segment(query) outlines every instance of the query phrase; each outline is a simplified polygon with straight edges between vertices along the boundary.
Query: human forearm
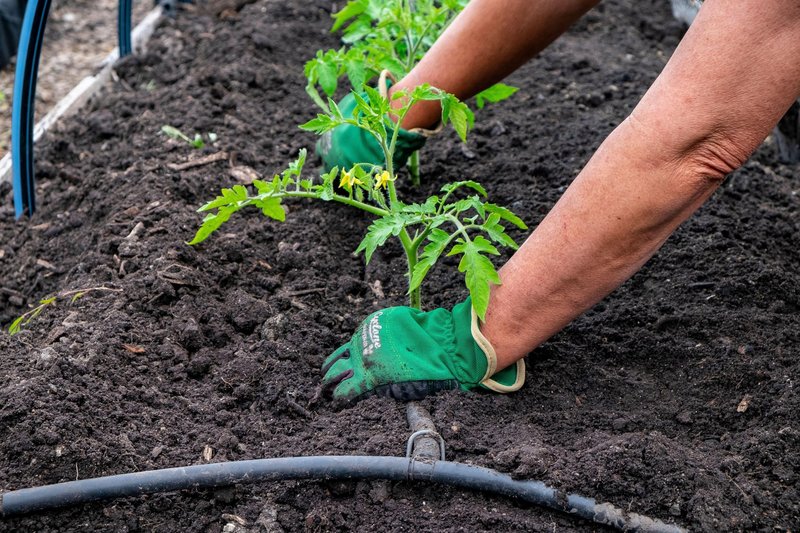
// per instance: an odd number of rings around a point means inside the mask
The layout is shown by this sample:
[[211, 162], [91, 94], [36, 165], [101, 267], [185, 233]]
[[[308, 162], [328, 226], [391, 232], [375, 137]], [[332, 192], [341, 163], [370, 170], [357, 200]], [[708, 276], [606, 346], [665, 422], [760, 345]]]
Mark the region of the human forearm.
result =
[[501, 368], [520, 358], [627, 279], [657, 250], [669, 234], [711, 194], [727, 173], [739, 166], [763, 139], [800, 90], [800, 4], [786, 0], [773, 2], [767, 11], [755, 0], [743, 0], [737, 3], [709, 0], [669, 64], [631, 115], [603, 144], [570, 188], [511, 261], [501, 270], [502, 285], [493, 291], [483, 332], [496, 347]]
[[[584, 13], [600, 1], [598, 0], [506, 0], [472, 0], [409, 75], [399, 82], [395, 90], [412, 88], [424, 83], [443, 89], [463, 99], [469, 98], [501, 80], [546, 47]], [[403, 120], [404, 128], [428, 127], [437, 121], [441, 112], [437, 102], [418, 103]]]

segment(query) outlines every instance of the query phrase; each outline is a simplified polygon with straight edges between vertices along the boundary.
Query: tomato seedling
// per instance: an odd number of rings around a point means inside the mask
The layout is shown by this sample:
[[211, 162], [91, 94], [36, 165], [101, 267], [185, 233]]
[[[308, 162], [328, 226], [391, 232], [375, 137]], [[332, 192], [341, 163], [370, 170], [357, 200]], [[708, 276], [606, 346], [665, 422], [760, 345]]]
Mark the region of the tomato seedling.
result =
[[300, 127], [321, 134], [345, 124], [361, 128], [376, 139], [384, 151], [384, 166], [357, 164], [349, 169], [334, 169], [316, 179], [302, 177], [307, 151], [301, 150], [298, 158], [270, 181], [254, 180], [254, 194], [241, 184], [222, 189], [221, 194], [198, 210], [208, 213], [190, 244], [197, 244], [205, 240], [236, 212], [248, 205], [258, 208], [268, 217], [282, 222], [287, 217], [281, 201], [291, 198], [310, 198], [341, 203], [360, 209], [376, 217], [356, 250], [369, 262], [377, 248], [385, 244], [391, 236], [398, 238], [406, 255], [409, 305], [422, 309], [421, 286], [429, 271], [443, 255], [460, 255], [459, 271], [463, 273], [476, 312], [483, 320], [488, 306], [491, 285], [500, 283], [499, 275], [488, 256], [499, 254], [498, 245], [516, 249], [517, 245], [506, 232], [505, 223], [527, 230], [523, 221], [507, 208], [486, 201], [487, 193], [481, 185], [471, 180], [456, 181], [442, 187], [439, 195], [432, 196], [422, 203], [404, 203], [398, 197], [392, 160], [397, 134], [390, 114], [395, 114], [399, 122], [415, 102], [436, 100], [442, 104], [442, 124], [451, 124], [463, 141], [472, 123], [472, 114], [468, 107], [455, 96], [423, 84], [409, 92], [402, 92], [393, 97], [405, 100], [401, 108], [392, 109], [389, 101], [375, 89], [365, 88], [367, 99], [354, 93], [357, 102], [355, 116], [345, 118], [331, 98], [327, 103], [330, 110]]
[[[344, 46], [337, 50], [317, 51], [316, 56], [306, 63], [304, 71], [307, 81], [306, 91], [314, 102], [326, 113], [330, 112], [328, 101], [335, 93], [342, 78], [347, 78], [353, 92], [361, 92], [364, 85], [384, 70], [388, 70], [394, 78], [399, 79], [406, 76], [421, 59], [457, 15], [467, 5], [467, 0], [351, 0], [334, 16], [333, 32], [343, 28], [342, 39]], [[499, 82], [476, 96], [476, 105], [480, 110], [487, 103], [499, 102], [513, 95], [518, 89]], [[419, 185], [419, 152], [414, 152], [408, 162], [413, 184]], [[324, 93], [325, 97], [320, 94], [319, 89]]]

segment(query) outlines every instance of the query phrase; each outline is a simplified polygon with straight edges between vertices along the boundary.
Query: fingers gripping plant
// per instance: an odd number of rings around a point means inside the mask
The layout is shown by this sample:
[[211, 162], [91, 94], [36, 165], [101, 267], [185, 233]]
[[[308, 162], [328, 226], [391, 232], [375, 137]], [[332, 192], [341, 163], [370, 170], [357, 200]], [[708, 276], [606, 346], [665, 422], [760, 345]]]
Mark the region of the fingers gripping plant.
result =
[[[351, 0], [334, 17], [334, 24], [331, 31], [343, 30], [342, 40], [345, 45], [338, 50], [318, 51], [315, 57], [306, 63], [304, 72], [307, 79], [306, 91], [314, 102], [326, 113], [331, 112], [327, 100], [335, 94], [341, 79], [347, 78], [353, 91], [360, 92], [365, 84], [384, 70], [389, 71], [396, 80], [405, 77], [423, 57], [446, 28], [466, 5], [468, 0]], [[487, 102], [494, 103], [507, 99], [518, 89], [499, 82], [476, 95], [476, 105], [480, 110]], [[419, 171], [419, 154], [415, 151], [410, 160], [410, 169], [414, 183], [418, 185]], [[319, 89], [326, 95], [326, 99], [320, 94]]]
[[284, 171], [269, 181], [254, 180], [254, 194], [241, 184], [223, 189], [220, 195], [200, 208], [200, 212], [209, 212], [190, 244], [201, 243], [239, 210], [248, 206], [259, 208], [267, 217], [280, 221], [285, 220], [286, 212], [281, 204], [285, 198], [310, 198], [341, 203], [360, 209], [376, 217], [355, 252], [363, 252], [366, 262], [370, 261], [376, 249], [393, 237], [398, 238], [406, 254], [409, 304], [421, 310], [421, 286], [429, 271], [443, 255], [460, 255], [459, 271], [463, 273], [477, 314], [483, 320], [488, 306], [491, 285], [501, 283], [498, 274], [488, 255], [499, 255], [498, 245], [516, 249], [517, 245], [506, 232], [505, 223], [527, 230], [526, 224], [508, 209], [486, 201], [486, 190], [479, 184], [470, 180], [452, 182], [442, 187], [441, 194], [432, 196], [422, 203], [405, 203], [398, 198], [392, 159], [397, 135], [390, 113], [401, 120], [410, 107], [422, 100], [438, 100], [442, 107], [442, 124], [451, 124], [464, 141], [472, 122], [472, 115], [467, 106], [452, 95], [423, 84], [408, 93], [403, 92], [393, 96], [404, 101], [400, 108], [392, 109], [389, 101], [373, 89], [366, 88], [367, 99], [356, 96], [357, 112], [352, 118], [344, 117], [331, 99], [328, 111], [300, 127], [321, 134], [342, 124], [350, 124], [365, 130], [379, 142], [385, 153], [385, 167], [359, 164], [350, 169], [333, 169], [318, 179], [302, 178], [307, 151], [301, 150], [298, 158]]

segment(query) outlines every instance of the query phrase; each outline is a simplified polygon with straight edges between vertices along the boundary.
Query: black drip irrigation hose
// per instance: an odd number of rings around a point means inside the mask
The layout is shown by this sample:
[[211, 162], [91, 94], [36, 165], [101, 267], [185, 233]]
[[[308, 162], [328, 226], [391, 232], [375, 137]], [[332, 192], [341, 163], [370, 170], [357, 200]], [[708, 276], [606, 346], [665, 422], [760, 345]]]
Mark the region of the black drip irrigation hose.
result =
[[438, 483], [459, 488], [487, 492], [514, 498], [521, 501], [576, 515], [593, 522], [627, 531], [655, 533], [682, 533], [682, 528], [620, 509], [608, 503], [598, 503], [593, 499], [574, 494], [566, 494], [537, 481], [516, 480], [495, 470], [444, 460], [444, 442], [437, 432], [426, 410], [413, 402], [407, 409], [407, 418], [414, 433], [409, 439], [407, 457], [377, 456], [319, 456], [261, 459], [172, 468], [102, 477], [6, 492], [0, 499], [0, 514], [6, 517], [125, 497], [190, 489], [211, 488], [243, 483], [295, 480], [382, 480]]
[[384, 456], [312, 456], [253, 460], [190, 466], [125, 474], [63, 483], [8, 492], [2, 496], [2, 513], [5, 517], [118, 498], [189, 489], [209, 488], [244, 483], [310, 479], [317, 480], [383, 480], [439, 483], [455, 487], [488, 492], [515, 498], [528, 503], [574, 514], [597, 523], [629, 531], [676, 533], [684, 531], [678, 527], [632, 513], [628, 513], [612, 505], [574, 494], [566, 495], [537, 481], [522, 481], [486, 468], [446, 461], [418, 461], [411, 458]]

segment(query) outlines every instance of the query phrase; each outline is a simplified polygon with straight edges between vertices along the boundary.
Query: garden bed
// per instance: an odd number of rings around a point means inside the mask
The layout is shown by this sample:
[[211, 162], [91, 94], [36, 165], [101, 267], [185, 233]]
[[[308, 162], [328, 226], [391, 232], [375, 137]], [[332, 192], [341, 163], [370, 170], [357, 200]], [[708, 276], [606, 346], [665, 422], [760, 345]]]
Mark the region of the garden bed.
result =
[[[269, 222], [256, 212], [236, 218], [199, 247], [186, 247], [201, 219], [194, 209], [233, 181], [227, 160], [178, 172], [166, 165], [222, 150], [236, 154], [236, 163], [270, 176], [316, 139], [295, 127], [315, 114], [303, 90], [302, 64], [317, 48], [338, 46], [329, 29], [330, 2], [261, 0], [221, 19], [198, 11], [161, 24], [144, 55], [121, 61], [118, 81], [88, 109], [47, 134], [37, 148], [39, 210], [31, 222], [14, 223], [9, 185], [1, 184], [0, 273], [0, 323], [6, 325], [40, 299], [61, 291], [103, 286], [121, 291], [97, 291], [47, 310], [19, 335], [0, 334], [0, 489], [7, 490], [96, 476], [215, 461], [322, 454], [402, 455], [408, 433], [402, 404], [376, 397], [339, 411], [316, 397], [322, 359], [345, 340], [369, 312], [405, 301], [404, 259], [398, 246], [382, 248], [368, 267], [352, 254], [369, 220], [343, 206], [304, 201], [292, 203], [286, 223]], [[795, 383], [800, 373], [800, 229], [797, 168], [775, 164], [774, 148], [767, 142], [667, 244], [638, 275], [528, 358], [527, 385], [515, 395], [445, 393], [424, 401], [448, 445], [448, 459], [490, 467], [612, 502], [622, 508], [700, 530], [796, 529], [800, 522], [800, 400]], [[423, 152], [423, 186], [406, 194], [424, 198], [452, 177], [481, 180], [495, 202], [511, 206], [532, 227], [543, 217], [605, 136], [626, 116], [665, 63], [683, 33], [665, 1], [632, 2], [605, 1], [564, 37], [509, 81], [522, 89], [512, 99], [481, 111], [467, 148], [450, 132], [431, 141]], [[228, 522], [248, 531], [413, 530], [457, 531], [594, 530], [590, 524], [498, 497], [438, 487], [382, 482], [287, 482], [137, 498], [0, 521], [0, 530], [220, 531]], [[451, 306], [467, 294], [451, 260], [431, 272], [425, 306]], [[214, 132], [219, 139], [202, 154], [159, 133], [165, 123], [192, 134]]]

